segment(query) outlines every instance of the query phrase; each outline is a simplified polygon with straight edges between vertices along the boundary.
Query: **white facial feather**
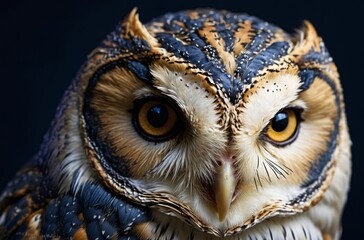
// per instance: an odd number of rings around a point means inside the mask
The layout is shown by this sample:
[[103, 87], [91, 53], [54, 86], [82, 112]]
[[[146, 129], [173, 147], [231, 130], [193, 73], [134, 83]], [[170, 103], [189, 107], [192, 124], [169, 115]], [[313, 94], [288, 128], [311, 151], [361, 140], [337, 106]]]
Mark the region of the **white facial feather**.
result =
[[[297, 76], [290, 74], [280, 75], [274, 79], [262, 80], [258, 83], [255, 91], [248, 99], [239, 118], [242, 125], [240, 133], [235, 138], [236, 143], [235, 148], [238, 155], [237, 159], [243, 167], [239, 173], [249, 184], [260, 185], [264, 182], [275, 180], [276, 173], [272, 171], [267, 161], [271, 160], [273, 165], [278, 164], [277, 160], [270, 150], [276, 148], [267, 146], [270, 149], [265, 149], [266, 145], [261, 146], [259, 140], [262, 132], [272, 118], [282, 109], [293, 104], [300, 104], [302, 107], [302, 102], [298, 101], [299, 88], [301, 84], [300, 80]], [[286, 155], [281, 152], [279, 156]], [[285, 171], [281, 170], [282, 174]]]
[[[155, 87], [161, 91], [165, 95], [173, 99], [177, 104], [183, 113], [187, 121], [186, 131], [182, 134], [184, 137], [175, 149], [165, 156], [161, 164], [154, 170], [163, 173], [167, 169], [168, 172], [173, 171], [174, 176], [182, 170], [187, 176], [188, 182], [197, 177], [204, 178], [211, 178], [211, 176], [202, 176], [207, 173], [211, 173], [212, 161], [218, 152], [223, 146], [225, 142], [224, 134], [217, 123], [218, 119], [215, 109], [214, 98], [206, 93], [202, 87], [195, 81], [189, 77], [187, 78], [180, 73], [156, 65], [151, 68], [151, 72], [155, 79], [154, 83]], [[200, 171], [205, 168], [208, 171]]]
[[244, 131], [250, 136], [258, 136], [259, 134], [279, 110], [287, 106], [297, 99], [298, 93], [300, 92], [299, 88], [301, 84], [300, 80], [297, 75], [289, 74], [283, 74], [273, 79], [265, 80], [263, 79], [257, 84], [256, 93], [249, 96], [247, 101], [244, 105], [244, 112], [239, 116], [240, 120], [244, 125]]

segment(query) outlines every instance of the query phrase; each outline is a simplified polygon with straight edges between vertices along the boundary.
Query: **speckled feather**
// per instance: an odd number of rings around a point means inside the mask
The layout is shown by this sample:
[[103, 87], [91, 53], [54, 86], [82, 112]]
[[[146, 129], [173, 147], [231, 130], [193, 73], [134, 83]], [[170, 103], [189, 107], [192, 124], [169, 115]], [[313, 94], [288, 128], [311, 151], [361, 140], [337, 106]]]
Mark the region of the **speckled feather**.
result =
[[[219, 239], [225, 237], [229, 239], [337, 239], [340, 234], [338, 221], [328, 227], [318, 227], [308, 210], [317, 205], [332, 201], [323, 194], [332, 195], [331, 183], [341, 181], [335, 172], [336, 168], [345, 166], [344, 172], [349, 176], [348, 163], [343, 162], [350, 158], [349, 141], [343, 107], [342, 92], [336, 68], [326, 48], [310, 23], [306, 22], [303, 30], [293, 37], [277, 27], [252, 16], [208, 9], [202, 9], [168, 14], [141, 25], [135, 10], [91, 53], [61, 102], [55, 118], [38, 154], [8, 185], [0, 197], [0, 237], [12, 239], [87, 239]], [[165, 191], [155, 192], [142, 187], [144, 183], [135, 178], [136, 174], [131, 164], [115, 152], [116, 146], [110, 142], [111, 136], [103, 136], [103, 119], [94, 103], [100, 83], [106, 74], [122, 69], [146, 86], [156, 86], [158, 68], [154, 65], [168, 66], [182, 82], [186, 76], [193, 76], [193, 81], [183, 83], [186, 88], [204, 89], [207, 99], [212, 98], [218, 118], [219, 131], [228, 131], [231, 139], [244, 128], [240, 120], [231, 113], [232, 107], [239, 115], [260, 87], [264, 89], [265, 79], [273, 78], [281, 72], [298, 75], [301, 92], [305, 93], [317, 79], [328, 85], [334, 100], [332, 128], [327, 136], [326, 150], [309, 167], [308, 173], [303, 180], [296, 195], [287, 200], [276, 200], [268, 202], [246, 219], [237, 224], [219, 227], [207, 221], [190, 206]], [[278, 178], [293, 171], [288, 168], [284, 169], [275, 163], [270, 169]], [[275, 83], [273, 88], [267, 88], [268, 92], [280, 91], [281, 86]], [[341, 209], [346, 197], [335, 203]], [[255, 188], [259, 192], [258, 179], [254, 178]], [[347, 184], [343, 184], [343, 191], [347, 192]], [[337, 143], [343, 143], [343, 147], [339, 148]]]

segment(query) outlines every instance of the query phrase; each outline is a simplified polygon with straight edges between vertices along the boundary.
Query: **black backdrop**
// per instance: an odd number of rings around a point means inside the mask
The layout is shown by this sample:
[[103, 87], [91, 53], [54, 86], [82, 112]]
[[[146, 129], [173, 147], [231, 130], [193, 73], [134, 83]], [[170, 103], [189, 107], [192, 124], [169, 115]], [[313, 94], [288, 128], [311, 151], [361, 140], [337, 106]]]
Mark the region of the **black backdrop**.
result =
[[0, 101], [1, 105], [0, 112], [1, 141], [0, 148], [0, 189], [2, 189], [20, 166], [36, 152], [53, 117], [56, 108], [65, 90], [90, 51], [95, 47], [134, 6], [138, 7], [141, 20], [145, 22], [166, 12], [199, 7], [210, 7], [248, 13], [275, 24], [290, 32], [299, 27], [304, 19], [310, 20], [324, 40], [340, 71], [346, 100], [348, 120], [353, 143], [353, 174], [349, 198], [343, 220], [343, 239], [351, 239], [361, 237], [361, 219], [364, 208], [360, 205], [364, 199], [361, 193], [363, 177], [359, 170], [364, 167], [360, 150], [363, 146], [358, 138], [364, 133], [360, 126], [363, 101], [358, 98], [363, 88], [362, 75], [358, 73], [363, 70], [362, 63], [363, 50], [362, 35], [363, 24], [361, 8], [343, 0], [338, 3], [331, 1], [308, 0], [302, 1], [215, 1], [196, 1], [192, 2], [176, 0], [170, 1], [140, 1], [126, 2], [121, 0], [97, 1], [16, 1], [4, 0], [0, 6]]

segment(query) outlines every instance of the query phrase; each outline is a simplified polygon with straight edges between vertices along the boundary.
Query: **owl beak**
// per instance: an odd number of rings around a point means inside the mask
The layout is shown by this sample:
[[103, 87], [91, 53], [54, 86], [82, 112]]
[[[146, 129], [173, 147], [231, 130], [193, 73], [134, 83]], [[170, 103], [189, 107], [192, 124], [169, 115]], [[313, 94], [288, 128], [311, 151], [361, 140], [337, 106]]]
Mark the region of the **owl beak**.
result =
[[217, 210], [218, 216], [220, 221], [224, 220], [230, 208], [234, 193], [236, 185], [236, 180], [234, 174], [233, 163], [230, 161], [222, 161], [217, 168], [217, 175], [215, 189], [215, 194]]

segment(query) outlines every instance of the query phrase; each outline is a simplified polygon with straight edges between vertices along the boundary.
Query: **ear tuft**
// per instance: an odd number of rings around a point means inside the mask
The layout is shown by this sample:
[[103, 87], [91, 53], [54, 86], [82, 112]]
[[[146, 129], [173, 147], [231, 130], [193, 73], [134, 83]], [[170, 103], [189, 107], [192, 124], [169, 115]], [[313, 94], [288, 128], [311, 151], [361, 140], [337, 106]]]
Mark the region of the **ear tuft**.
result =
[[321, 50], [322, 39], [318, 36], [316, 31], [314, 27], [309, 21], [305, 20], [302, 27], [298, 30], [296, 35], [292, 38], [292, 42], [294, 43], [294, 47], [291, 53], [291, 57], [292, 55], [298, 62], [301, 58], [301, 57], [307, 54], [311, 51], [317, 52], [321, 52], [322, 48]]
[[304, 39], [313, 47], [316, 52], [320, 51], [320, 45], [321, 39], [317, 34], [316, 30], [312, 24], [312, 23], [307, 20], [305, 20], [302, 29], [303, 34], [304, 32]]
[[143, 39], [148, 42], [151, 46], [155, 46], [157, 44], [157, 40], [148, 32], [147, 28], [143, 25], [139, 19], [139, 15], [137, 12], [137, 7], [134, 7], [129, 14], [123, 21], [122, 24], [123, 30], [122, 34], [124, 38], [129, 39], [133, 37], [137, 37], [138, 38]]

